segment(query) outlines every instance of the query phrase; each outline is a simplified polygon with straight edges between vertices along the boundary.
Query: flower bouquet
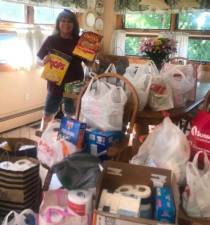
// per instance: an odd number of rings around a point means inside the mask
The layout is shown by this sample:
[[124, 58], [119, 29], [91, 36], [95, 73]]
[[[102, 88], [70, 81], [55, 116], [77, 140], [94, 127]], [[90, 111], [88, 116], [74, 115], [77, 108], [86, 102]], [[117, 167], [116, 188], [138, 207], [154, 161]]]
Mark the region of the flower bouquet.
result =
[[176, 41], [172, 40], [174, 39], [164, 38], [150, 38], [148, 39], [144, 39], [141, 43], [140, 51], [143, 53], [144, 53], [152, 60], [153, 60], [159, 70], [161, 69], [163, 63], [168, 61], [169, 59], [170, 54], [176, 52]]

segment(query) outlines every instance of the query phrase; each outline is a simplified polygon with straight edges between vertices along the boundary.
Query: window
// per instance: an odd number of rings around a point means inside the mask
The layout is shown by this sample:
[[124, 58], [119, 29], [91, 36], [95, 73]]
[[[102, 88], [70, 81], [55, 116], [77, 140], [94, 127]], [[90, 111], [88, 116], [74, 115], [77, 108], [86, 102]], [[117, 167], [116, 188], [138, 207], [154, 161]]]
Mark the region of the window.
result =
[[187, 30], [210, 30], [210, 12], [203, 12], [195, 11], [193, 12], [185, 12], [179, 13], [178, 25], [178, 29]]
[[8, 2], [0, 1], [0, 20], [9, 21], [24, 23], [25, 23], [25, 6], [22, 4]]
[[170, 14], [151, 13], [146, 13], [142, 14], [126, 14], [125, 17], [125, 28], [131, 29], [129, 28], [138, 29], [169, 29], [170, 27]]
[[57, 8], [43, 7], [34, 7], [34, 23], [37, 24], [55, 24], [56, 20], [56, 19], [58, 15], [62, 10], [61, 8]]
[[[173, 14], [173, 17], [169, 14], [160, 14], [156, 13], [148, 14], [150, 13], [136, 14], [126, 14], [124, 17], [124, 27], [127, 33], [126, 37], [125, 46], [125, 55], [141, 55], [141, 52], [139, 50], [142, 38], [158, 35], [159, 30], [166, 30], [170, 29], [172, 31], [185, 31], [190, 34], [189, 38], [188, 47], [188, 53], [187, 57], [192, 60], [203, 61], [210, 61], [210, 12], [200, 11], [184, 11], [177, 14]], [[171, 27], [170, 23], [175, 24], [175, 26]], [[158, 32], [154, 29], [159, 29]]]
[[210, 61], [210, 39], [208, 40], [203, 39], [199, 39], [191, 38], [190, 40], [189, 38], [188, 49], [188, 58], [192, 60], [203, 61]]
[[13, 34], [13, 32], [9, 33], [5, 32], [6, 33], [0, 33], [0, 64], [7, 63], [8, 63], [8, 55], [9, 53], [7, 47], [12, 43], [16, 41], [16, 35], [15, 31]]

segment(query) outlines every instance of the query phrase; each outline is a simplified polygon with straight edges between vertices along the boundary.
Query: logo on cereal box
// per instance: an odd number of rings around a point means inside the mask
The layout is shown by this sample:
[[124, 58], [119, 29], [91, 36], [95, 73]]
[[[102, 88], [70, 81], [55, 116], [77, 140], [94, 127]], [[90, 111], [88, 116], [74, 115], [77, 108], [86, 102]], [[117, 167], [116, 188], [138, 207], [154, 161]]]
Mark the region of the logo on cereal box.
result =
[[65, 66], [65, 64], [59, 61], [50, 59], [49, 63], [50, 65], [51, 70], [53, 68], [61, 70], [63, 70]]

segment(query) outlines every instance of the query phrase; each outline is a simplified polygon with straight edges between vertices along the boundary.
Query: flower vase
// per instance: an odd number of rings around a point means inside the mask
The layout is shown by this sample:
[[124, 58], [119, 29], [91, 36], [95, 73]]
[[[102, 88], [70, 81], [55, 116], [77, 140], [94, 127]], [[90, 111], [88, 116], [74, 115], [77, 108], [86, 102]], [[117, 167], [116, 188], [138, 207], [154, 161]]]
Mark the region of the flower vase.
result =
[[160, 71], [164, 62], [166, 61], [167, 57], [168, 56], [164, 53], [153, 53], [149, 52], [145, 54], [147, 54], [147, 57], [148, 55], [150, 59], [153, 60], [153, 61], [155, 64], [158, 70]]

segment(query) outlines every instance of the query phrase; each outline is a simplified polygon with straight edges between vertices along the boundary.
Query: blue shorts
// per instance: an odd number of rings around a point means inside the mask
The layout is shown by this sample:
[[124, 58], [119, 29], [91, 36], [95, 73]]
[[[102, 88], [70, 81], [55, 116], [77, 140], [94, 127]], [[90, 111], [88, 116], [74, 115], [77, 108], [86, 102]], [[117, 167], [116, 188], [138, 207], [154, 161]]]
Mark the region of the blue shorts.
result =
[[75, 113], [75, 109], [73, 100], [69, 98], [65, 98], [61, 96], [53, 96], [48, 94], [45, 101], [44, 111], [45, 115], [50, 115], [48, 116], [54, 115], [58, 112], [61, 105], [64, 104], [64, 113], [67, 115], [71, 115]]

